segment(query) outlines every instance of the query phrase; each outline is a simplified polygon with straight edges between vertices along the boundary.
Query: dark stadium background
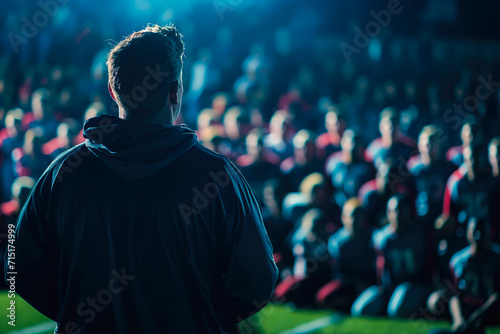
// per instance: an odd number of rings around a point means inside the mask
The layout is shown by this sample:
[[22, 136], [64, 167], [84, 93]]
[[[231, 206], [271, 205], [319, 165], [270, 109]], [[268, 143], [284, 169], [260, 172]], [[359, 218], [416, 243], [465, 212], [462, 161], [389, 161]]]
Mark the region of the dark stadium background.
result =
[[[332, 237], [342, 227], [341, 208], [350, 196], [358, 197], [372, 231], [387, 225], [386, 205], [392, 194], [401, 193], [410, 200], [411, 223], [427, 231], [430, 254], [423, 265], [429, 272], [428, 289], [434, 291], [455, 283], [447, 265], [454, 252], [467, 245], [464, 235], [468, 217], [482, 215], [490, 219], [493, 241], [500, 241], [496, 210], [499, 206], [496, 195], [500, 178], [497, 161], [500, 131], [500, 1], [423, 0], [328, 0], [196, 0], [174, 1], [146, 0], [2, 0], [0, 7], [0, 251], [2, 258], [7, 246], [9, 224], [14, 224], [23, 201], [42, 172], [59, 153], [84, 141], [81, 131], [85, 119], [100, 114], [117, 114], [117, 108], [107, 91], [106, 54], [122, 37], [151, 23], [174, 24], [183, 33], [186, 46], [183, 75], [184, 97], [180, 122], [196, 130], [204, 145], [232, 159], [250, 183], [262, 205], [264, 221], [276, 252], [274, 256], [281, 273], [273, 303], [241, 325], [242, 333], [425, 333], [435, 327], [451, 327], [446, 305], [437, 315], [419, 307], [408, 317], [351, 317], [348, 311], [325, 306], [317, 292], [342, 271], [331, 252]], [[488, 190], [480, 186], [470, 187], [459, 195], [474, 198], [485, 195], [488, 200], [487, 213], [478, 213], [456, 198], [451, 172], [461, 180], [458, 170], [467, 170], [462, 146], [471, 146], [486, 162], [475, 178], [488, 181]], [[0, 333], [51, 333], [54, 324], [17, 298], [16, 328], [7, 325], [8, 287], [0, 283]], [[425, 125], [435, 125], [439, 131], [432, 144], [440, 149], [439, 163], [430, 169], [431, 179], [412, 168], [420, 162], [418, 137]], [[342, 149], [340, 140], [346, 128], [356, 131], [356, 155], [364, 161], [348, 175], [338, 165]], [[397, 142], [403, 143], [393, 149], [380, 149], [379, 122], [382, 118], [398, 129]], [[376, 178], [387, 183], [388, 194], [378, 188]], [[468, 143], [463, 142], [462, 126], [469, 126]], [[373, 254], [360, 254], [353, 262], [361, 261], [366, 256], [379, 257], [372, 248]], [[500, 333], [500, 329], [489, 329], [488, 333]]]

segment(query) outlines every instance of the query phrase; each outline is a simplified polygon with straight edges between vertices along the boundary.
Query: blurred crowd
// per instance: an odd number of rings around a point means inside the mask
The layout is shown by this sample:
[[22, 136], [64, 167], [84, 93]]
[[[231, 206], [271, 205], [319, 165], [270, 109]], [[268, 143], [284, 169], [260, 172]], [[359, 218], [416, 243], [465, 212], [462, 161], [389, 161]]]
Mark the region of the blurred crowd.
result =
[[[338, 46], [342, 42], [353, 44], [353, 34], [332, 34], [320, 11], [286, 8], [289, 18], [278, 22], [264, 35], [261, 30], [247, 32], [259, 23], [245, 15], [239, 25], [231, 26], [239, 17], [233, 7], [207, 8], [225, 16], [230, 23], [204, 31], [210, 20], [192, 21], [193, 13], [183, 8], [183, 17], [173, 17], [171, 12], [164, 13], [163, 20], [174, 20], [188, 43], [184, 71], [185, 98], [179, 122], [196, 129], [200, 141], [207, 147], [231, 159], [247, 179], [261, 204], [263, 219], [273, 246], [280, 276], [273, 299], [303, 307], [328, 307], [358, 315], [387, 315], [393, 317], [421, 317], [433, 312], [445, 317], [450, 315], [441, 306], [457, 298], [463, 303], [460, 314], [465, 319], [500, 289], [500, 214], [500, 93], [499, 50], [495, 43], [434, 37], [424, 32], [407, 37], [388, 31], [371, 39], [369, 46], [347, 59]], [[117, 108], [107, 94], [106, 56], [109, 40], [130, 32], [130, 26], [110, 24], [102, 12], [91, 22], [85, 10], [78, 21], [70, 13], [80, 9], [75, 3], [61, 7], [47, 27], [40, 28], [37, 37], [13, 49], [12, 41], [3, 41], [0, 68], [0, 188], [1, 242], [6, 245], [8, 224], [14, 224], [24, 200], [44, 170], [58, 154], [84, 141], [81, 128], [85, 120], [103, 114], [116, 114]], [[22, 27], [16, 19], [29, 9], [20, 6], [7, 15], [3, 31], [22, 33]], [[249, 8], [270, 15], [274, 13], [270, 8]], [[457, 326], [461, 324], [456, 315], [452, 317]], [[128, 11], [122, 19], [131, 19]]]

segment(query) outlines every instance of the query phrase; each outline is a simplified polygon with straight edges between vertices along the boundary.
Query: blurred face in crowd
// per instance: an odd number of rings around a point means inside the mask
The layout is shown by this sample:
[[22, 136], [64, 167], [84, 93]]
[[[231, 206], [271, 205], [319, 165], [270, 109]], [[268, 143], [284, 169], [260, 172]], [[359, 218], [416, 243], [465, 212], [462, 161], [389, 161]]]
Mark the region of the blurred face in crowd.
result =
[[267, 182], [264, 187], [263, 192], [264, 203], [271, 213], [276, 216], [279, 216], [281, 211], [281, 201], [279, 197], [278, 196], [276, 187], [277, 187], [276, 183], [274, 182]]
[[17, 110], [12, 110], [7, 113], [5, 120], [5, 126], [7, 130], [10, 137], [14, 137], [22, 133], [22, 119], [23, 113], [21, 109], [15, 109]]
[[214, 121], [215, 115], [212, 109], [206, 108], [201, 111], [198, 116], [197, 121], [197, 128], [199, 131], [207, 128], [212, 125]]
[[35, 184], [35, 180], [28, 176], [23, 176], [16, 178], [12, 185], [11, 193], [14, 200], [18, 201], [20, 207], [22, 207], [29, 195], [31, 191]]
[[25, 135], [25, 141], [23, 147], [24, 152], [28, 155], [33, 156], [40, 154], [42, 152], [43, 138], [43, 134], [40, 128], [35, 128], [27, 131]]
[[78, 129], [76, 125], [76, 122], [71, 121], [73, 120], [69, 120], [67, 121], [62, 123], [58, 126], [57, 131], [57, 136], [64, 142], [64, 146], [68, 146], [66, 147], [72, 146], [72, 142], [73, 143], [75, 138], [78, 134]]
[[223, 115], [226, 110], [226, 109], [228, 102], [228, 98], [227, 96], [223, 94], [219, 94], [213, 99], [211, 107], [215, 114], [219, 117]]
[[86, 110], [84, 116], [84, 121], [85, 121], [91, 118], [106, 114], [107, 112], [106, 108], [102, 102], [92, 102]]
[[279, 137], [279, 138], [283, 138], [287, 132], [289, 123], [288, 124], [287, 118], [284, 114], [280, 113], [279, 114], [277, 113], [271, 118], [270, 123], [270, 132]]
[[461, 139], [464, 146], [468, 146], [472, 143], [474, 136], [472, 129], [470, 125], [471, 124], [466, 124], [462, 127], [461, 134]]
[[33, 115], [35, 120], [43, 120], [47, 118], [51, 117], [51, 108], [50, 95], [46, 92], [35, 92], [32, 97], [32, 105]]
[[258, 135], [255, 133], [250, 133], [246, 138], [246, 145], [248, 154], [254, 158], [255, 159], [260, 159], [262, 155], [264, 146], [263, 145], [263, 138]]
[[418, 144], [418, 148], [421, 155], [431, 162], [439, 159], [441, 155], [441, 147], [435, 135], [430, 135], [426, 133], [422, 133], [419, 137]]
[[343, 225], [349, 234], [357, 235], [362, 228], [364, 224], [364, 216], [361, 208], [359, 203], [348, 202], [344, 206], [342, 211], [342, 215], [341, 217]]
[[379, 191], [387, 191], [390, 180], [390, 168], [388, 164], [384, 163], [383, 163], [381, 164], [380, 164], [377, 170], [376, 179], [376, 186]]
[[468, 123], [464, 124], [461, 130], [461, 137], [462, 143], [464, 147], [467, 146], [480, 142], [482, 138], [482, 133], [479, 127], [480, 126], [469, 124], [471, 123]]
[[342, 135], [342, 134], [346, 128], [346, 123], [343, 117], [338, 114], [338, 112], [334, 111], [330, 111], [326, 114], [325, 119], [325, 125], [328, 132], [332, 133], [336, 133], [340, 135]]
[[432, 148], [433, 144], [430, 139], [430, 137], [426, 134], [424, 133], [419, 136], [418, 146], [419, 152], [423, 155], [427, 157], [431, 157]]
[[383, 117], [380, 122], [379, 126], [380, 132], [383, 138], [392, 139], [394, 139], [398, 130], [398, 122], [397, 117], [393, 116], [389, 116], [391, 117]]
[[491, 141], [489, 146], [488, 149], [488, 156], [490, 164], [493, 170], [494, 175], [497, 176], [500, 174], [500, 138], [496, 138]]
[[466, 167], [467, 165], [469, 179], [472, 180], [476, 179], [486, 173], [487, 167], [486, 154], [482, 154], [481, 150], [477, 147], [472, 146], [468, 146], [464, 148], [463, 154]]
[[387, 218], [390, 224], [394, 230], [398, 232], [402, 232], [406, 227], [408, 227], [411, 221], [410, 209], [408, 201], [403, 200], [395, 195], [388, 201], [387, 206]]
[[223, 123], [224, 123], [224, 127], [227, 137], [233, 140], [237, 140], [241, 138], [242, 134], [241, 132], [242, 128], [242, 112], [238, 109], [229, 109], [228, 112], [224, 118]]
[[477, 249], [481, 250], [485, 249], [489, 245], [490, 239], [489, 231], [490, 227], [486, 220], [480, 220], [472, 216], [468, 223], [467, 230], [467, 241]]
[[311, 209], [306, 212], [302, 218], [301, 223], [301, 229], [306, 232], [307, 240], [310, 242], [314, 242], [319, 238], [321, 239], [324, 233], [324, 229], [323, 222], [324, 220], [322, 212], [318, 209]]
[[304, 164], [310, 162], [314, 160], [315, 154], [315, 145], [314, 141], [310, 138], [302, 137], [303, 136], [298, 137], [296, 136], [293, 141], [294, 149], [294, 158], [297, 164]]
[[361, 145], [359, 136], [357, 136], [353, 130], [348, 129], [344, 133], [342, 137], [341, 144], [342, 151], [346, 153], [351, 160], [357, 160], [363, 158], [363, 153], [364, 147]]

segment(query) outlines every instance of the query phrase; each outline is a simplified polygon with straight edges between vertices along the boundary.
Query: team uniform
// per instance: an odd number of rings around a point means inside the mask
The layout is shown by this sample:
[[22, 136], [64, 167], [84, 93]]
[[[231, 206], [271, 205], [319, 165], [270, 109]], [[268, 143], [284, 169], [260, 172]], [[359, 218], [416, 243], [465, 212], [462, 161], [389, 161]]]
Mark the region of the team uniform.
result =
[[339, 134], [326, 132], [318, 136], [316, 140], [317, 155], [320, 159], [324, 160], [332, 154], [341, 150], [340, 141], [341, 143], [341, 137]]
[[[358, 198], [366, 214], [371, 225], [376, 228], [384, 226], [387, 223], [386, 218], [386, 211], [387, 203], [392, 196], [396, 193], [404, 194], [410, 196], [412, 193], [410, 189], [402, 183], [399, 182], [393, 187], [392, 191], [380, 192], [377, 188], [376, 180], [374, 179], [364, 184], [360, 189], [358, 194]], [[412, 204], [412, 211], [414, 210], [414, 206]]]
[[333, 261], [332, 268], [334, 279], [321, 288], [318, 292], [316, 297], [318, 305], [330, 305], [334, 304], [336, 308], [347, 311], [350, 310], [352, 304], [358, 295], [367, 288], [376, 283], [375, 262], [375, 252], [371, 241], [372, 232], [372, 228], [367, 228], [356, 236], [349, 234], [345, 228], [342, 228], [330, 237], [328, 244], [328, 251]]
[[448, 178], [456, 168], [454, 164], [448, 161], [441, 161], [428, 165], [424, 165], [420, 160], [418, 155], [415, 159], [411, 159], [409, 169], [414, 179], [416, 191], [416, 198], [415, 202], [416, 212], [419, 217], [428, 223], [433, 224], [435, 220], [442, 212], [443, 199]]
[[286, 141], [281, 138], [277, 138], [270, 134], [267, 134], [264, 138], [264, 146], [271, 152], [275, 154], [279, 157], [281, 161], [293, 155], [293, 146], [290, 141]]
[[262, 160], [256, 161], [248, 155], [244, 155], [237, 158], [236, 163], [243, 175], [248, 181], [252, 189], [253, 190], [262, 206], [264, 202], [263, 197], [263, 187], [265, 182], [270, 179], [277, 178], [283, 178], [279, 166], [279, 157], [271, 153], [266, 153]]
[[323, 164], [316, 158], [301, 165], [296, 163], [293, 156], [282, 161], [280, 165], [281, 170], [284, 175], [286, 181], [288, 185], [292, 191], [297, 191], [302, 180], [307, 176], [312, 173], [323, 173]]
[[489, 218], [492, 224], [492, 229], [496, 232], [497, 220], [497, 211], [493, 204], [498, 202], [499, 192], [499, 184], [497, 179], [491, 175], [485, 175], [473, 182], [468, 179], [466, 169], [462, 167], [453, 173], [448, 180], [445, 191], [443, 203], [443, 214], [453, 217], [457, 222], [456, 233], [459, 238], [465, 236], [466, 225], [470, 217], [483, 218]]
[[353, 315], [382, 315], [386, 313], [391, 317], [407, 317], [425, 305], [428, 296], [432, 291], [431, 281], [434, 254], [435, 250], [425, 229], [421, 225], [412, 224], [404, 235], [398, 235], [389, 224], [373, 234], [373, 241], [377, 256], [377, 269], [380, 282], [380, 286], [373, 286], [364, 291], [355, 301], [351, 311]]
[[[62, 143], [62, 142], [60, 137], [56, 137], [50, 140], [42, 146], [42, 151], [45, 155], [49, 156], [53, 159], [57, 157], [57, 156], [65, 151], [70, 147], [68, 147], [63, 146], [66, 144]], [[71, 146], [77, 145], [84, 142], [84, 138], [83, 140], [78, 136], [74, 138], [74, 139]]]
[[316, 293], [323, 285], [331, 279], [330, 270], [330, 259], [327, 248], [327, 243], [317, 237], [313, 240], [309, 240], [308, 235], [299, 228], [292, 237], [291, 244], [292, 251], [295, 258], [293, 270], [293, 274], [287, 277], [276, 286], [274, 297], [277, 301], [284, 302], [291, 302], [300, 307], [309, 307], [314, 306]]
[[[467, 247], [456, 253], [452, 258], [450, 262], [450, 269], [454, 278], [457, 296], [461, 302], [463, 316], [467, 318], [479, 307], [485, 303], [492, 294], [500, 292], [500, 245], [492, 243], [486, 253], [481, 257], [472, 256], [471, 247]], [[497, 318], [499, 310], [497, 305], [496, 310], [491, 310], [490, 314], [483, 320], [484, 326], [500, 325], [500, 319]]]
[[357, 196], [362, 185], [374, 178], [376, 174], [376, 172], [372, 164], [366, 161], [355, 162], [349, 164], [344, 161], [342, 152], [338, 152], [331, 155], [327, 161], [326, 166], [326, 172], [330, 177], [334, 190], [334, 197], [336, 204], [341, 208], [346, 200]]
[[403, 135], [400, 135], [396, 140], [391, 147], [384, 147], [382, 142], [382, 138], [380, 137], [372, 141], [367, 148], [365, 152], [365, 159], [370, 162], [377, 166], [389, 158], [395, 159], [397, 161], [401, 160], [406, 162], [414, 155], [418, 152], [417, 147], [414, 141], [410, 138]]
[[463, 150], [463, 145], [458, 145], [456, 146], [450, 147], [446, 153], [446, 159], [451, 162], [458, 166], [462, 165], [464, 163]]
[[47, 119], [43, 120], [36, 120], [33, 111], [24, 114], [22, 120], [22, 125], [24, 130], [31, 129], [37, 127], [42, 128], [45, 138], [53, 138], [57, 136], [57, 129], [59, 122], [63, 119], [61, 112], [55, 112], [53, 116]]
[[27, 154], [26, 154], [22, 148], [15, 148], [12, 153], [12, 159], [14, 166], [14, 172], [16, 177], [25, 176], [29, 176], [36, 180], [38, 180], [45, 170], [50, 164], [52, 160], [51, 157], [42, 153], [38, 154], [35, 158]]

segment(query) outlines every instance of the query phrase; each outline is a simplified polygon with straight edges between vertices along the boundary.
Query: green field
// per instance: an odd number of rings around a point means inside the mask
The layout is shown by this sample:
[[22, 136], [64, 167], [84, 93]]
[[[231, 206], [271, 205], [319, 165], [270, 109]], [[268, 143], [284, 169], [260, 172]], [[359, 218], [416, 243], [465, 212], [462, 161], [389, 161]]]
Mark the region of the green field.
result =
[[[285, 333], [322, 333], [357, 334], [362, 333], [385, 334], [423, 334], [436, 327], [444, 328], [449, 327], [449, 323], [441, 321], [426, 321], [422, 319], [406, 320], [389, 320], [382, 318], [357, 318], [345, 317], [326, 310], [295, 310], [287, 306], [271, 304], [254, 316], [241, 324], [242, 334], [262, 334]], [[0, 292], [0, 306], [1, 312], [0, 333], [34, 334], [51, 333], [54, 323], [39, 313], [18, 296], [16, 296], [16, 327], [7, 324], [8, 318], [6, 317], [8, 310], [9, 300], [6, 292]], [[488, 334], [500, 334], [500, 329], [490, 329]]]

